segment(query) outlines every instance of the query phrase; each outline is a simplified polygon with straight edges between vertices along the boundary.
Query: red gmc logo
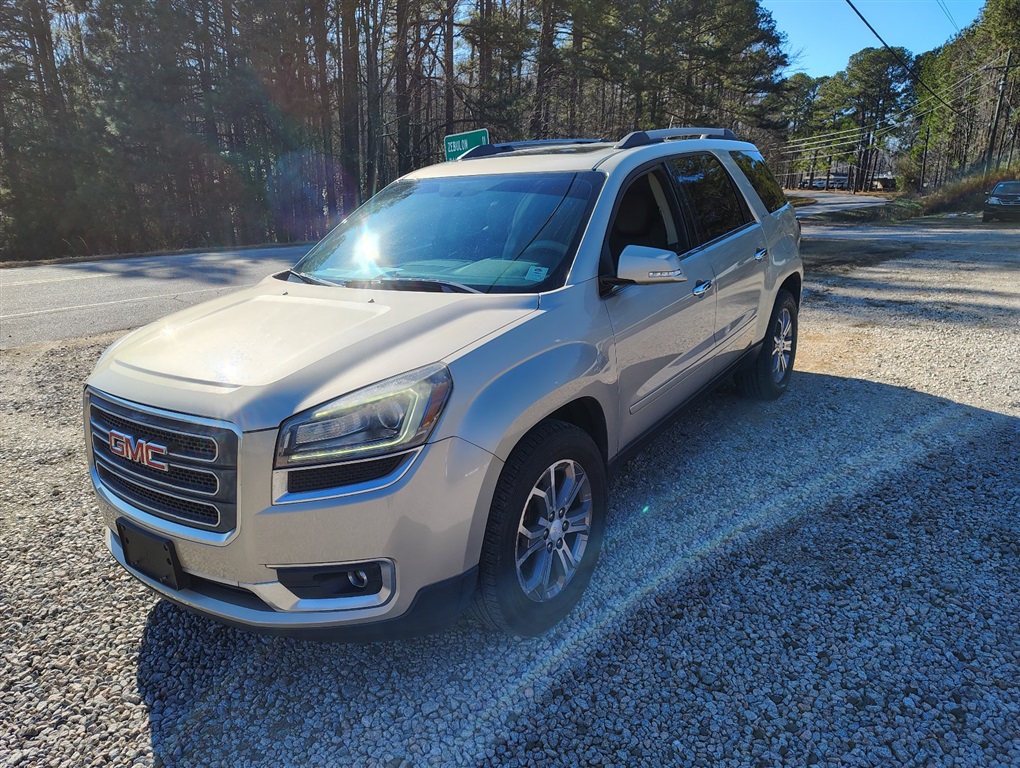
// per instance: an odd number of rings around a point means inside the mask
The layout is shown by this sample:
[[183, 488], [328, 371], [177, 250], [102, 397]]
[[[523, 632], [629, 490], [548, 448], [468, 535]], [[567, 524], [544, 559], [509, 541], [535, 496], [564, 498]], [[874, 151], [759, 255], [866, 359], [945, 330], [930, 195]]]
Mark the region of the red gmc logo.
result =
[[136, 440], [129, 435], [116, 431], [112, 429], [109, 433], [109, 446], [112, 453], [128, 460], [157, 470], [168, 471], [168, 464], [155, 457], [166, 455], [168, 451], [166, 447], [161, 445], [150, 443], [144, 440]]

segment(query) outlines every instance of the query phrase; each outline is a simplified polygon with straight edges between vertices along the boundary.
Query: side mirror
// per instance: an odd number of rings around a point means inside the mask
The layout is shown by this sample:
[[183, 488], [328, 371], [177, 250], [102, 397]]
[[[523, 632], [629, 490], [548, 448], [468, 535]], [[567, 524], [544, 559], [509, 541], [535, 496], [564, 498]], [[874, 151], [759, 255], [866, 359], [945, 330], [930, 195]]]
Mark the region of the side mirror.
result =
[[616, 279], [612, 282], [645, 285], [650, 284], [684, 282], [687, 278], [682, 269], [678, 255], [671, 251], [637, 245], [628, 245], [623, 250], [619, 259]]

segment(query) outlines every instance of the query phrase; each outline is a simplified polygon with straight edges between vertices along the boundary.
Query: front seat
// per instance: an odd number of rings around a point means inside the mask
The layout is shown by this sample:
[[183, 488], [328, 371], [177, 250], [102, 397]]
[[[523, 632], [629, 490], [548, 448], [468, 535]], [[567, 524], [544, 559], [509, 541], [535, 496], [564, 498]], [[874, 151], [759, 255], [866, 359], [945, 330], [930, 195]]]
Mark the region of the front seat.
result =
[[620, 255], [625, 246], [633, 244], [664, 249], [668, 249], [666, 230], [647, 176], [643, 176], [634, 182], [625, 193], [620, 203], [612, 229], [609, 236], [609, 245], [614, 267], [618, 263]]

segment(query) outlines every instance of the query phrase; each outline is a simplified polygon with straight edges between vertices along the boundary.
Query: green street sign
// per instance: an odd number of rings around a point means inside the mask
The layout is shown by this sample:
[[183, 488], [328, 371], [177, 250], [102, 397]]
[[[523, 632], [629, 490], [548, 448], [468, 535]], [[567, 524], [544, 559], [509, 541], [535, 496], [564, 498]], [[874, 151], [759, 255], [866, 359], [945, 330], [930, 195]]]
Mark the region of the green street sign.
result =
[[444, 141], [446, 160], [451, 161], [456, 159], [469, 150], [475, 147], [490, 143], [489, 130], [484, 128], [476, 130], [455, 134], [445, 136]]

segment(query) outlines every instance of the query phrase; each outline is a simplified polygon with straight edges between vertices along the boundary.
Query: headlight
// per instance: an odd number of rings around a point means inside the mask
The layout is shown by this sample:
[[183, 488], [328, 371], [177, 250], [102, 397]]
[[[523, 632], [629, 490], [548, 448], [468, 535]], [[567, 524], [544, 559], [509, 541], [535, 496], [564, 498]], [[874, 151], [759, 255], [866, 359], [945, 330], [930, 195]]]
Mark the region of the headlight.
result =
[[439, 418], [452, 389], [452, 378], [446, 365], [436, 363], [386, 380], [354, 392], [294, 416], [282, 424], [277, 445], [276, 468], [333, 463], [410, 449], [424, 444]]
[[995, 196], [990, 196], [987, 201], [988, 204], [997, 205], [1002, 204], [1002, 200]]

